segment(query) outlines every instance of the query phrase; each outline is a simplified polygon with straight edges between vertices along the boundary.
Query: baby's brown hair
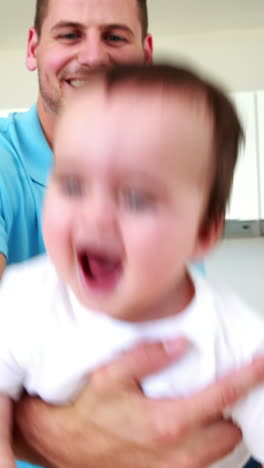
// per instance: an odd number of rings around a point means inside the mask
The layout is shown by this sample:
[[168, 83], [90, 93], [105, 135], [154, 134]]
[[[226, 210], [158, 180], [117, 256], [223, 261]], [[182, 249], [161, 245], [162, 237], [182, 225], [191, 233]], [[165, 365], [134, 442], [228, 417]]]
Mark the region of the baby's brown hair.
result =
[[227, 96], [219, 87], [192, 71], [184, 67], [168, 64], [157, 64], [152, 66], [138, 65], [128, 65], [116, 67], [104, 71], [107, 91], [110, 92], [117, 87], [127, 84], [140, 90], [144, 89], [148, 90], [162, 87], [163, 90], [182, 92], [187, 96], [203, 98], [213, 121], [213, 153], [214, 161], [211, 188], [202, 226], [205, 230], [214, 223], [224, 218], [224, 217], [232, 186], [234, 171], [238, 156], [239, 148], [244, 139], [243, 130], [234, 106], [231, 101]]

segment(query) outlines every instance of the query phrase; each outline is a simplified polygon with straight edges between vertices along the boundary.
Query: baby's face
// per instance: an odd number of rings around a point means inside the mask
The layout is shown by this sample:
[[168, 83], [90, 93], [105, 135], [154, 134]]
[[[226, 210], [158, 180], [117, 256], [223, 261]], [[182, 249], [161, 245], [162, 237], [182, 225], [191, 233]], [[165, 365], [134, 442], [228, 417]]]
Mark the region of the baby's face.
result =
[[44, 233], [47, 250], [58, 271], [84, 305], [90, 308], [103, 311], [116, 318], [132, 321], [152, 319], [175, 313], [189, 302], [191, 291], [187, 285], [186, 264], [205, 251], [208, 243], [199, 233], [209, 194], [212, 166], [212, 126], [208, 112], [202, 100], [183, 97], [178, 93], [166, 93], [159, 91], [134, 90], [127, 88], [116, 90], [107, 95], [102, 86], [86, 92], [67, 107], [58, 124], [55, 141], [55, 165], [47, 194], [44, 215]]

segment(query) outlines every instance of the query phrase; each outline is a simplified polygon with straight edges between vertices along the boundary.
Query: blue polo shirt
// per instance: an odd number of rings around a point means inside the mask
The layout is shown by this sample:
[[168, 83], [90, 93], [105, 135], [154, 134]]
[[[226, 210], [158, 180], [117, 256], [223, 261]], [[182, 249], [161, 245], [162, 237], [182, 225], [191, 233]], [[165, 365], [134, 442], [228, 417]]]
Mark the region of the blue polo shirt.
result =
[[26, 113], [12, 113], [6, 118], [0, 118], [0, 252], [4, 254], [9, 264], [23, 261], [45, 251], [41, 231], [41, 214], [42, 202], [47, 179], [53, 160], [52, 152], [43, 133], [38, 116], [36, 104]]
[[[35, 104], [28, 112], [11, 114], [6, 118], [0, 118], [0, 252], [4, 254], [9, 264], [23, 261], [45, 251], [41, 231], [41, 208], [47, 179], [53, 160], [52, 152], [42, 131]], [[18, 468], [31, 468], [29, 463], [17, 462]]]

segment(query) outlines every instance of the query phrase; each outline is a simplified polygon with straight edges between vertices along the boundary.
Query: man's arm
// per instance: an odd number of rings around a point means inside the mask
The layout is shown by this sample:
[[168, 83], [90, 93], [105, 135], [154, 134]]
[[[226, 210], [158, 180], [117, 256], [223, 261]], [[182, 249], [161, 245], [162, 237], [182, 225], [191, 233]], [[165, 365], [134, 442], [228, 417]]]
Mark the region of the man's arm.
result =
[[0, 255], [0, 280], [2, 276], [6, 266], [6, 258], [1, 252]]
[[120, 358], [94, 372], [87, 386], [77, 400], [66, 407], [50, 407], [37, 399], [23, 399], [17, 407], [16, 420], [28, 443], [38, 452], [49, 461], [49, 466], [68, 468], [133, 468], [163, 468], [164, 466], [192, 468], [204, 468], [230, 452], [241, 439], [240, 431], [229, 422], [222, 419], [221, 414], [223, 409], [237, 401], [259, 382], [264, 380], [264, 358], [256, 360], [249, 365], [188, 398], [156, 400], [146, 398], [141, 391], [139, 383], [144, 376], [156, 372], [181, 356], [185, 349], [184, 342], [175, 341], [173, 346], [164, 346], [160, 344], [143, 345], [127, 353]]

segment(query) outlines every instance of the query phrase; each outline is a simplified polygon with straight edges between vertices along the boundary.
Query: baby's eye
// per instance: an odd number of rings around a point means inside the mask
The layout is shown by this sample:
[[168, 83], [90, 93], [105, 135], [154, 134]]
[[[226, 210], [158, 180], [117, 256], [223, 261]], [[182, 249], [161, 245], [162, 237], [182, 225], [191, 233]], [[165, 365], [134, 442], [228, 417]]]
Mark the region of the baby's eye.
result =
[[63, 177], [61, 181], [61, 187], [63, 192], [66, 196], [75, 197], [80, 197], [83, 195], [84, 189], [83, 183], [79, 177], [75, 176], [66, 176], [68, 177]]
[[154, 201], [152, 197], [151, 197], [147, 194], [139, 191], [133, 190], [127, 190], [121, 194], [121, 202], [124, 207], [130, 210], [135, 211], [140, 211], [149, 209], [153, 207], [154, 203]]

